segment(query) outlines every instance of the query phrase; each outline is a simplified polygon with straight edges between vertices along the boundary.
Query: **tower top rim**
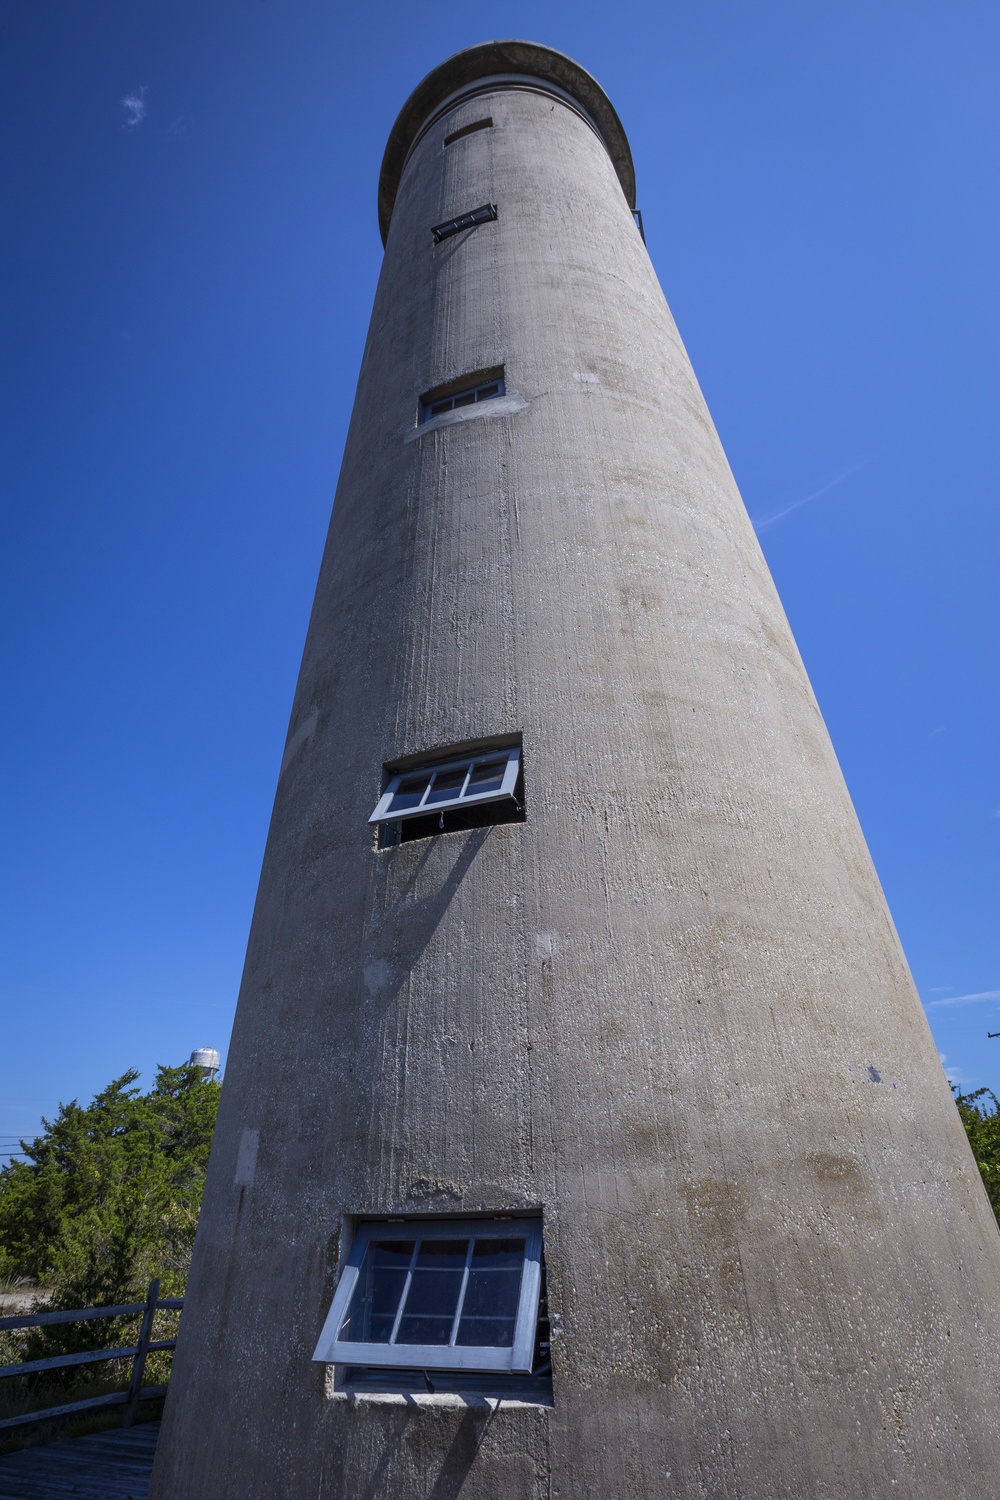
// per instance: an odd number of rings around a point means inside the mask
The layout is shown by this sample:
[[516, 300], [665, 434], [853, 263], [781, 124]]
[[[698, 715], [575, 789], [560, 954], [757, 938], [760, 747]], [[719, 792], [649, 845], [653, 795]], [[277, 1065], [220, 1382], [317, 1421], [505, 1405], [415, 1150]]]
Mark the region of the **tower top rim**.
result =
[[596, 130], [610, 156], [630, 209], [635, 208], [635, 176], [630, 147], [622, 123], [604, 90], [588, 72], [568, 56], [543, 45], [522, 40], [495, 40], [464, 49], [442, 62], [419, 83], [404, 104], [389, 135], [380, 172], [378, 199], [379, 225], [384, 246], [402, 173], [411, 149], [434, 111], [454, 94], [481, 80], [508, 77], [548, 84], [577, 104]]

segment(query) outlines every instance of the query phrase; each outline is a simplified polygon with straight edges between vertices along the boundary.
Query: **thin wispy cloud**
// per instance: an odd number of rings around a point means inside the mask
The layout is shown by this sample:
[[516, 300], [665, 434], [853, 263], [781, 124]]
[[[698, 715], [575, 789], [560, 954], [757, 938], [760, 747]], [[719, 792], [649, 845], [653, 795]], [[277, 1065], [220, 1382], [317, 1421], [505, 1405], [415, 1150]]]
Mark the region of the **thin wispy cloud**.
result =
[[990, 991], [978, 992], [929, 1001], [925, 1002], [927, 1008], [995, 1001], [1000, 1001], [1000, 988]]
[[827, 495], [870, 464], [873, 460], [869, 458], [842, 471], [825, 484], [783, 508], [767, 516], [752, 520], [755, 530], [759, 532], [766, 529], [780, 521], [800, 508]]
[[147, 111], [146, 97], [147, 91], [144, 87], [126, 94], [120, 102], [124, 113], [124, 128], [130, 130], [134, 129], [140, 125], [146, 117]]

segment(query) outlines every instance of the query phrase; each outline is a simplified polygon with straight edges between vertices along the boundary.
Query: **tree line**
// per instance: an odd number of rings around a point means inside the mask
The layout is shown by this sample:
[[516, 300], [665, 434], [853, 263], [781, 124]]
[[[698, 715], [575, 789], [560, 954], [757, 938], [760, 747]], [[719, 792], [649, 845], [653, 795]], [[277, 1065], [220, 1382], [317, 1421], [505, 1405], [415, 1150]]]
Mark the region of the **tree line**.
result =
[[13, 1160], [0, 1171], [0, 1284], [30, 1283], [43, 1290], [49, 1306], [76, 1308], [141, 1300], [151, 1275], [160, 1276], [163, 1295], [183, 1295], [197, 1222], [221, 1085], [204, 1079], [199, 1067], [158, 1067], [153, 1087], [145, 1094], [138, 1087], [139, 1072], [131, 1069], [107, 1085], [89, 1105], [61, 1104], [54, 1120], [43, 1120], [43, 1133], [22, 1145], [24, 1160]]

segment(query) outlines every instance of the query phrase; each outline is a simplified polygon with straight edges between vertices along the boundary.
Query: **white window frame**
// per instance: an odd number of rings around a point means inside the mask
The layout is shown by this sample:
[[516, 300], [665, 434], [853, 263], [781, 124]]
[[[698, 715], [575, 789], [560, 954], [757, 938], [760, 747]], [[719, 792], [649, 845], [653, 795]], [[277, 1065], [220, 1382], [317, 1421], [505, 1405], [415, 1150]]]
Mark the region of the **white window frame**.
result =
[[[505, 1219], [380, 1221], [365, 1221], [360, 1224], [312, 1359], [329, 1364], [482, 1372], [531, 1373], [535, 1347], [541, 1280], [542, 1220], [518, 1217]], [[512, 1347], [501, 1348], [448, 1345], [433, 1346], [351, 1342], [337, 1337], [356, 1286], [370, 1240], [394, 1239], [514, 1238], [523, 1236], [526, 1241]], [[456, 1336], [468, 1275], [468, 1259], [452, 1335]], [[402, 1307], [409, 1288], [410, 1273], [399, 1302]]]
[[[441, 763], [426, 763], [392, 775], [369, 820], [370, 824], [394, 822], [416, 817], [423, 817], [451, 810], [514, 798], [521, 762], [521, 746], [514, 746], [485, 751], [479, 751]], [[504, 756], [508, 757], [500, 788], [488, 791], [467, 793], [470, 775], [478, 763], [500, 760]], [[412, 808], [390, 810], [395, 795], [403, 781], [424, 774], [432, 776], [420, 802]], [[437, 774], [456, 771], [464, 765], [467, 769], [463, 786], [453, 798], [429, 801]]]
[[[485, 401], [503, 398], [506, 393], [504, 374], [502, 372], [498, 376], [480, 381], [476, 384], [453, 391], [445, 395], [421, 397], [421, 403], [419, 421], [423, 424], [434, 420], [438, 417], [449, 415], [456, 410], [461, 411]], [[450, 404], [441, 411], [435, 411], [435, 407], [443, 406], [446, 402]], [[485, 390], [489, 395], [481, 395]], [[472, 401], [464, 399], [472, 396]], [[461, 401], [462, 405], [456, 405]]]

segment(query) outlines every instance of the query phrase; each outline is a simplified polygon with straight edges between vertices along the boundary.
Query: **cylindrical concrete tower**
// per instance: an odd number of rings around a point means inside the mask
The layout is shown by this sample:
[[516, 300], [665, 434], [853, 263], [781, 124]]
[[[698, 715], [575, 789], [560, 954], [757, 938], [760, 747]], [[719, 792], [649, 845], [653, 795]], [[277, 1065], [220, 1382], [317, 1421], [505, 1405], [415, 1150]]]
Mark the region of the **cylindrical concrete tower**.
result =
[[277, 793], [153, 1492], [156, 1500], [662, 1500], [913, 1497], [985, 1500], [1000, 1473], [996, 1387], [1000, 1241], [831, 746], [771, 580], [634, 221], [630, 149], [609, 100], [581, 68], [549, 49], [513, 41], [475, 47], [438, 67], [407, 102], [389, 140], [379, 193], [385, 256]]

